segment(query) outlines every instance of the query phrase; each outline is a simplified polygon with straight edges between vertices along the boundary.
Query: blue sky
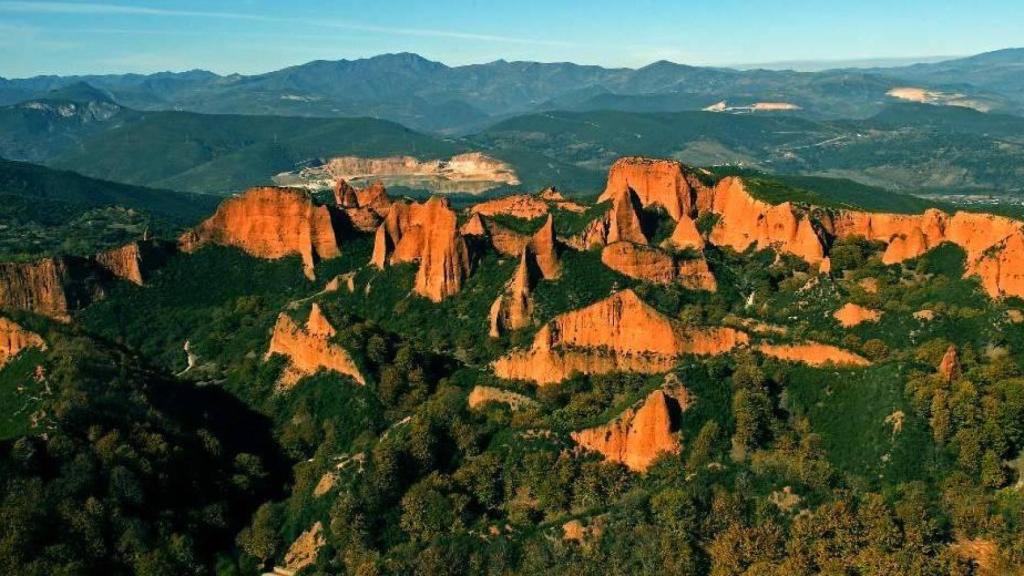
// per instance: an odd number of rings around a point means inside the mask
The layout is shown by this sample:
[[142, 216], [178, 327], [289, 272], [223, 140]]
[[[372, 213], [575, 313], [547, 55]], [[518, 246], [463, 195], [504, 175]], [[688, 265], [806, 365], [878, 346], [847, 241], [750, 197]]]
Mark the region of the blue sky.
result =
[[585, 2], [522, 0], [511, 2], [464, 0], [379, 0], [375, 2], [304, 0], [283, 2], [196, 0], [24, 1], [0, 0], [0, 77], [22, 77], [40, 74], [139, 72], [204, 68], [220, 73], [257, 73], [317, 59], [359, 58], [387, 52], [411, 51], [452, 65], [497, 60], [569, 61], [610, 66], [640, 66], [661, 59], [696, 65], [732, 65], [752, 63], [964, 55], [1007, 47], [1024, 46], [1024, 0], [971, 0], [748, 1], [592, 0]]

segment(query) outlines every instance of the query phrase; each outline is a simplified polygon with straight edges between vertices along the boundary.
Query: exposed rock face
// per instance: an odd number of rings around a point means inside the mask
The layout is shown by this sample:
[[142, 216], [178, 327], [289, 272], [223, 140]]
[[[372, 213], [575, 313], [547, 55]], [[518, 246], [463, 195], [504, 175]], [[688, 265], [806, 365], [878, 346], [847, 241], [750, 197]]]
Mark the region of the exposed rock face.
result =
[[602, 249], [601, 258], [603, 263], [610, 268], [626, 276], [658, 284], [670, 284], [676, 279], [677, 269], [672, 257], [668, 254], [657, 249], [642, 245], [624, 241], [620, 241], [609, 244]]
[[326, 538], [323, 532], [323, 525], [319, 521], [300, 535], [292, 544], [286, 553], [283, 566], [274, 571], [283, 569], [286, 574], [296, 574], [305, 568], [315, 563], [320, 550], [326, 544]]
[[597, 247], [602, 247], [608, 244], [608, 238], [610, 223], [610, 211], [602, 216], [591, 220], [582, 231], [565, 241], [571, 247], [580, 251], [585, 251]]
[[139, 285], [144, 283], [141, 251], [138, 243], [134, 242], [96, 255], [96, 261], [116, 276]]
[[535, 401], [524, 395], [494, 387], [477, 385], [473, 389], [468, 397], [468, 406], [472, 409], [491, 403], [499, 403], [508, 404], [512, 410], [516, 410], [526, 408], [537, 404]]
[[503, 332], [521, 329], [526, 327], [531, 323], [533, 311], [533, 303], [531, 297], [532, 284], [534, 280], [531, 276], [528, 253], [524, 248], [515, 272], [502, 294], [499, 295], [492, 305], [489, 312], [489, 335], [493, 338], [500, 337]]
[[469, 209], [472, 214], [479, 214], [487, 216], [492, 216], [500, 214], [530, 220], [549, 214], [549, 204], [542, 197], [524, 194], [518, 194], [497, 198], [476, 204]]
[[415, 279], [414, 292], [437, 302], [458, 292], [464, 280], [470, 273], [470, 262], [468, 250], [465, 240], [458, 230], [456, 214], [450, 207], [447, 201], [438, 197], [433, 197], [421, 204], [392, 203], [385, 220], [377, 230], [371, 264], [381, 268], [388, 264], [418, 261], [419, 265]]
[[1019, 231], [1014, 233], [988, 251], [984, 252], [968, 268], [966, 274], [974, 273], [979, 277], [986, 292], [993, 297], [1012, 296], [1024, 297], [1024, 233]]
[[138, 285], [143, 285], [150, 272], [161, 265], [172, 247], [156, 241], [147, 239], [132, 242], [120, 247], [97, 254], [95, 258], [96, 262], [116, 277], [129, 281]]
[[705, 243], [696, 226], [695, 222], [690, 216], [683, 214], [678, 220], [671, 236], [663, 242], [663, 247], [672, 248], [679, 250], [691, 249], [701, 251], [705, 248]]
[[554, 230], [553, 218], [549, 215], [546, 222], [530, 239], [528, 246], [529, 251], [532, 256], [544, 279], [548, 280], [557, 279], [561, 273], [561, 264], [558, 253], [558, 244]]
[[525, 248], [530, 243], [531, 239], [528, 235], [518, 233], [495, 222], [488, 219], [484, 219], [484, 227], [494, 249], [502, 255], [515, 257], [520, 255]]
[[664, 453], [677, 454], [680, 450], [680, 441], [677, 432], [682, 411], [686, 408], [686, 397], [678, 398], [660, 389], [649, 394], [641, 406], [628, 409], [608, 424], [571, 433], [573, 440], [587, 449], [599, 452], [608, 460], [623, 463], [632, 471], [644, 472], [656, 458]]
[[946, 382], [952, 382], [960, 377], [962, 370], [959, 358], [958, 348], [950, 344], [938, 367], [938, 373]]
[[626, 157], [616, 161], [610, 168], [606, 188], [597, 201], [613, 200], [622, 194], [630, 190], [634, 191], [643, 207], [658, 205], [664, 208], [673, 220], [678, 220], [683, 215], [690, 215], [707, 193], [706, 188], [694, 175], [684, 172], [683, 167], [679, 162], [638, 157]]
[[338, 206], [346, 208], [359, 206], [359, 204], [355, 188], [350, 185], [345, 179], [339, 178], [335, 183], [332, 189], [335, 202]]
[[865, 322], [876, 322], [880, 320], [882, 315], [881, 311], [866, 308], [853, 303], [847, 303], [833, 314], [833, 316], [843, 328], [850, 328]]
[[73, 257], [56, 257], [33, 262], [0, 262], [0, 307], [4, 307], [29, 311], [61, 321], [69, 321], [70, 314], [103, 297], [105, 287], [111, 279], [110, 273], [96, 264], [95, 260]]
[[756, 199], [748, 193], [741, 178], [727, 176], [714, 187], [712, 211], [720, 216], [710, 235], [711, 243], [720, 246], [727, 246], [741, 252], [753, 245], [760, 249], [773, 248], [781, 252], [795, 255], [813, 264], [819, 264], [825, 256], [824, 245], [818, 231], [807, 215], [799, 213], [790, 202], [774, 205]]
[[543, 385], [561, 381], [576, 372], [589, 374], [621, 371], [647, 373], [665, 372], [673, 366], [680, 355], [689, 353], [707, 355], [724, 353], [749, 341], [746, 334], [730, 328], [698, 328], [685, 326], [662, 315], [642, 301], [632, 290], [624, 290], [587, 307], [560, 315], [539, 330], [530, 349], [513, 351], [495, 362], [493, 367], [496, 374], [502, 378], [530, 380]]
[[287, 357], [289, 361], [279, 380], [278, 385], [280, 389], [288, 389], [294, 386], [302, 377], [314, 374], [321, 369], [337, 372], [350, 377], [361, 385], [365, 385], [365, 380], [347, 351], [339, 345], [329, 341], [336, 331], [324, 315], [318, 305], [314, 303], [305, 327], [298, 326], [287, 313], [279, 314], [273, 333], [266, 358], [270, 358], [274, 354], [280, 354]]
[[640, 216], [640, 205], [636, 194], [627, 189], [614, 197], [613, 204], [609, 214], [609, 220], [607, 238], [608, 244], [623, 241], [638, 244], [647, 244], [648, 241], [643, 231]]
[[869, 361], [858, 354], [830, 345], [813, 342], [805, 342], [801, 343], [776, 345], [770, 344], [759, 344], [756, 349], [764, 355], [787, 361], [802, 363], [817, 367], [829, 365], [857, 367], [870, 365]]
[[235, 246], [256, 257], [274, 259], [297, 254], [302, 258], [305, 274], [312, 279], [316, 260], [333, 258], [340, 255], [339, 243], [335, 231], [330, 210], [325, 206], [316, 206], [304, 192], [285, 188], [261, 187], [248, 190], [241, 196], [228, 199], [221, 203], [214, 215], [181, 237], [179, 243], [184, 251], [191, 252], [208, 243]]
[[0, 368], [5, 365], [22, 351], [28, 348], [46, 349], [46, 344], [38, 334], [25, 329], [13, 321], [5, 317], [0, 317]]
[[696, 258], [681, 261], [678, 265], [678, 280], [681, 285], [691, 290], [700, 290], [712, 292], [717, 292], [717, 282], [704, 257], [701, 256]]

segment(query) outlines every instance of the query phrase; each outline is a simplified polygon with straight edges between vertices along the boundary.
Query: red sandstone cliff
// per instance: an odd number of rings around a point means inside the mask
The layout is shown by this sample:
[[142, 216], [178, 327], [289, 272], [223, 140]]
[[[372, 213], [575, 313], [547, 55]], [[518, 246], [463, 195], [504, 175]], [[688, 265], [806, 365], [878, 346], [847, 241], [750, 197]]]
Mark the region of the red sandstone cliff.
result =
[[333, 226], [330, 210], [325, 206], [316, 206], [304, 192], [285, 188], [261, 187], [250, 189], [240, 196], [228, 199], [221, 204], [214, 215], [181, 237], [179, 243], [184, 251], [191, 252], [208, 243], [235, 246], [256, 257], [274, 259], [298, 254], [302, 258], [305, 274], [313, 279], [313, 266], [318, 259], [329, 259], [340, 255], [339, 242]]
[[457, 217], [445, 199], [434, 197], [421, 204], [393, 203], [376, 233], [371, 264], [381, 268], [392, 263], [419, 262], [414, 288], [416, 293], [437, 302], [458, 292], [464, 280], [470, 273], [470, 261], [467, 245], [457, 226]]
[[517, 330], [527, 327], [532, 320], [533, 304], [531, 297], [532, 284], [535, 280], [531, 277], [528, 251], [524, 249], [521, 255], [516, 271], [504, 290], [493, 303], [489, 312], [489, 335], [493, 338], [499, 337], [503, 332]]
[[0, 367], [5, 365], [25, 349], [30, 348], [46, 349], [46, 344], [38, 334], [25, 329], [13, 321], [5, 317], [0, 317]]
[[664, 208], [673, 220], [678, 220], [683, 215], [691, 215], [707, 194], [707, 189], [695, 176], [684, 169], [680, 162], [639, 157], [625, 157], [616, 161], [610, 168], [606, 188], [597, 201], [613, 200], [621, 194], [629, 190], [635, 191], [643, 208], [657, 204]]
[[81, 309], [104, 295], [104, 288], [110, 280], [110, 274], [98, 266], [94, 260], [74, 257], [55, 257], [33, 262], [10, 262], [0, 263], [0, 307], [4, 307], [29, 311], [61, 321], [69, 321], [70, 313]]
[[686, 326], [662, 315], [642, 301], [632, 290], [624, 290], [587, 307], [560, 315], [539, 330], [530, 348], [525, 350], [516, 350], [497, 360], [493, 366], [495, 373], [502, 378], [530, 380], [542, 384], [559, 382], [574, 373], [606, 373], [620, 371], [648, 373], [664, 372], [672, 367], [680, 355], [689, 353], [706, 355], [723, 353], [749, 341], [745, 333], [728, 328]]
[[288, 389], [295, 385], [302, 377], [311, 375], [322, 369], [336, 372], [349, 376], [361, 385], [365, 385], [365, 380], [347, 351], [339, 345], [330, 341], [336, 331], [323, 314], [318, 305], [313, 303], [305, 328], [297, 325], [287, 313], [281, 312], [275, 325], [266, 358], [278, 353], [288, 358], [288, 363], [279, 380], [278, 385], [280, 389]]
[[606, 245], [601, 253], [602, 262], [609, 268], [629, 277], [659, 284], [669, 284], [675, 281], [677, 274], [676, 266], [671, 255], [655, 248], [624, 241], [619, 241]]
[[960, 363], [958, 350], [954, 345], [950, 345], [943, 357], [938, 367], [938, 374], [947, 382], [951, 382], [957, 379], [961, 376], [962, 369]]
[[853, 327], [865, 322], [876, 322], [880, 320], [882, 316], [882, 312], [877, 310], [870, 309], [851, 303], [847, 303], [832, 315], [842, 327], [847, 328]]
[[663, 454], [677, 454], [681, 450], [678, 431], [681, 412], [686, 408], [686, 395], [674, 396], [663, 390], [657, 390], [648, 395], [639, 407], [629, 408], [610, 423], [572, 433], [573, 440], [583, 447], [600, 453], [608, 460], [622, 463], [632, 470], [644, 472], [656, 458]]
[[831, 345], [812, 342], [803, 342], [801, 343], [776, 345], [767, 343], [758, 345], [756, 349], [764, 355], [787, 361], [802, 363], [817, 367], [830, 365], [850, 367], [866, 366], [870, 364], [868, 360], [855, 353]]

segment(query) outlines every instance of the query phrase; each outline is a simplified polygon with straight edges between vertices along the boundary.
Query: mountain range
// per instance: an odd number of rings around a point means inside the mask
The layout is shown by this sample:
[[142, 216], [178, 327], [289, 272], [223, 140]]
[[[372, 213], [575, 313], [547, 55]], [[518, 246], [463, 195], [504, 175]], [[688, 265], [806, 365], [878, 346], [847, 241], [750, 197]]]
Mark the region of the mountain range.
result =
[[737, 105], [782, 101], [799, 107], [803, 116], [826, 119], [870, 116], [890, 101], [887, 91], [908, 85], [934, 91], [960, 93], [976, 105], [997, 111], [1020, 113], [1024, 108], [1024, 97], [1019, 72], [1024, 64], [1024, 49], [1008, 49], [967, 58], [895, 68], [845, 69], [805, 72], [697, 67], [661, 61], [636, 69], [553, 63], [496, 61], [484, 64], [449, 66], [409, 53], [387, 54], [364, 59], [312, 62], [258, 75], [219, 75], [201, 70], [173, 73], [78, 76], [42, 76], [24, 79], [0, 79], [0, 104], [14, 104], [84, 81], [125, 106], [142, 110], [185, 110], [202, 113], [319, 116], [368, 116], [391, 120], [419, 130], [459, 134], [475, 130], [507, 116], [550, 109], [582, 110], [608, 107], [628, 111], [665, 111], [698, 110], [721, 101]]

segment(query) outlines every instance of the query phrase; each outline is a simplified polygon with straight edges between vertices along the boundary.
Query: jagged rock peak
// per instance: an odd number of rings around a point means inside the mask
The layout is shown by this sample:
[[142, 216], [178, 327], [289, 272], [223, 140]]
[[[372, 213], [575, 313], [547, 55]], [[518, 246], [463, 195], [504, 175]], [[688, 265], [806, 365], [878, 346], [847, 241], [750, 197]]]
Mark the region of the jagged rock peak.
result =
[[288, 363], [278, 382], [279, 389], [286, 390], [294, 386], [302, 377], [314, 374], [321, 369], [336, 372], [350, 377], [362, 386], [367, 382], [349, 354], [344, 348], [330, 340], [337, 333], [318, 305], [314, 302], [305, 326], [298, 326], [288, 313], [280, 313], [274, 327], [269, 347], [265, 357], [269, 358], [275, 354], [280, 354], [288, 358]]
[[519, 260], [519, 263], [512, 277], [501, 294], [495, 299], [489, 311], [489, 335], [493, 338], [500, 337], [503, 332], [521, 329], [526, 327], [531, 323], [533, 311], [533, 302], [531, 296], [532, 289], [535, 279], [532, 274], [528, 252], [524, 249]]
[[638, 407], [629, 408], [608, 424], [575, 432], [571, 436], [581, 447], [601, 453], [606, 460], [622, 463], [632, 470], [638, 472], [646, 471], [656, 458], [664, 454], [678, 454], [680, 450], [680, 441], [678, 433], [682, 413], [686, 406], [685, 389], [680, 389], [682, 398], [660, 389], [650, 393]]

